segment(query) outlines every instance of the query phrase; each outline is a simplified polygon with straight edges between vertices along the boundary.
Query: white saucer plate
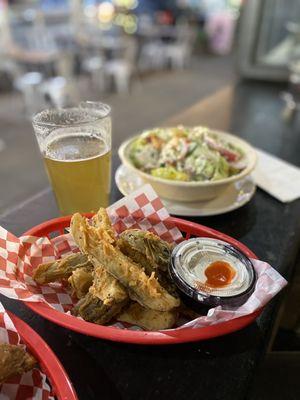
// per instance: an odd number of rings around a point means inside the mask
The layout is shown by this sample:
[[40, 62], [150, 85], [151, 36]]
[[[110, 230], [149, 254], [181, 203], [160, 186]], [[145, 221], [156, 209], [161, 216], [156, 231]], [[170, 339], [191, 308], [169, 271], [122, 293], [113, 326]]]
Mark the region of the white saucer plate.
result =
[[[180, 216], [199, 216], [211, 216], [223, 214], [239, 208], [249, 202], [254, 195], [256, 190], [255, 184], [252, 178], [249, 176], [242, 180], [234, 183], [225, 189], [221, 196], [208, 201], [190, 202], [178, 202], [160, 198], [170, 214]], [[116, 184], [121, 193], [125, 196], [133, 192], [145, 184], [141, 178], [131, 170], [121, 164], [116, 171], [115, 176]]]

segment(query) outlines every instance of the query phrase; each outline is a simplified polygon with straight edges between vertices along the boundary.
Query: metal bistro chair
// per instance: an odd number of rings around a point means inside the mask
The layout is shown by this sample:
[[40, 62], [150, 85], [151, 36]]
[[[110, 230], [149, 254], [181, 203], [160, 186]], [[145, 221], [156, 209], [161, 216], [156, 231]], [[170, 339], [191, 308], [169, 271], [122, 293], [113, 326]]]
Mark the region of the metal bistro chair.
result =
[[104, 71], [104, 54], [103, 49], [101, 43], [101, 37], [99, 37], [99, 30], [91, 31], [87, 29], [83, 29], [76, 33], [76, 41], [79, 51], [80, 61], [80, 65], [81, 71], [87, 74], [90, 78], [91, 86], [101, 91], [101, 92], [105, 90]]
[[137, 53], [138, 47], [136, 39], [132, 37], [127, 37], [129, 38], [124, 39], [124, 48], [122, 56], [111, 60], [106, 61], [104, 65], [104, 72], [105, 78], [111, 79], [115, 85], [116, 89], [118, 93], [125, 93], [129, 92], [131, 80], [136, 72], [136, 63]]
[[160, 39], [156, 39], [145, 42], [142, 46], [138, 63], [138, 66], [141, 71], [156, 70], [160, 70], [166, 68], [166, 60], [164, 44]]
[[15, 88], [22, 93], [24, 102], [25, 113], [28, 118], [30, 118], [37, 112], [42, 110], [46, 105], [45, 98], [41, 90], [41, 86], [43, 82], [43, 77], [41, 73], [37, 72], [28, 72], [16, 79], [14, 83]]
[[172, 68], [177, 69], [182, 69], [186, 67], [190, 64], [191, 57], [196, 35], [195, 31], [189, 27], [184, 25], [185, 26], [178, 26], [178, 36], [174, 43], [168, 43], [164, 44], [164, 54], [166, 59], [167, 65], [168, 63]]

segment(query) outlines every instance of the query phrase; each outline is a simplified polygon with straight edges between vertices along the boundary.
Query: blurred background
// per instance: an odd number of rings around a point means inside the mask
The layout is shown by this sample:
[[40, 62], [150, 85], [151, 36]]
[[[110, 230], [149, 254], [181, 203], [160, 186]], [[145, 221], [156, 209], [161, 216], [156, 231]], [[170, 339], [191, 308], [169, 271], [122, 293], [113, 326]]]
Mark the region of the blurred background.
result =
[[[282, 118], [289, 122], [296, 118], [300, 100], [300, 0], [294, 0], [30, 0], [0, 0], [0, 214], [5, 213], [47, 187], [48, 182], [30, 122], [33, 114], [47, 107], [73, 106], [82, 100], [102, 101], [111, 105], [113, 110], [113, 150], [120, 146], [120, 136], [130, 136], [145, 128], [157, 125], [183, 109], [229, 85], [239, 86], [241, 82], [262, 86], [276, 83], [282, 107]], [[263, 366], [253, 394], [253, 399], [284, 399], [287, 386], [292, 394], [298, 384], [299, 364], [300, 336], [298, 313], [292, 312], [280, 321], [281, 328], [274, 341], [273, 349], [282, 351], [280, 356], [270, 353]], [[299, 306], [300, 282], [294, 284], [291, 303]], [[282, 368], [288, 371], [283, 382]]]
[[119, 147], [119, 137], [132, 135], [142, 129], [156, 125], [177, 112], [223, 87], [246, 78], [264, 80], [293, 81], [288, 93], [283, 94], [287, 117], [291, 117], [296, 108], [294, 100], [297, 96], [297, 86], [300, 81], [300, 69], [297, 60], [300, 56], [300, 19], [299, 1], [295, 0], [113, 0], [0, 0], [0, 182], [5, 189], [0, 195], [0, 214], [46, 187], [48, 183], [38, 152], [30, 122], [31, 116], [40, 110], [52, 106], [60, 107], [75, 105], [81, 100], [98, 100], [111, 104], [113, 109], [113, 148]]
[[48, 182], [38, 151], [30, 121], [32, 115], [42, 109], [52, 106], [60, 107], [73, 105], [82, 100], [96, 100], [109, 103], [113, 110], [113, 148], [117, 148], [120, 143], [120, 131], [123, 137], [132, 135], [145, 128], [157, 125], [172, 115], [236, 79], [232, 50], [235, 45], [241, 4], [240, 0], [115, 0], [0, 0], [0, 182], [5, 188], [0, 197], [0, 214], [48, 186]]

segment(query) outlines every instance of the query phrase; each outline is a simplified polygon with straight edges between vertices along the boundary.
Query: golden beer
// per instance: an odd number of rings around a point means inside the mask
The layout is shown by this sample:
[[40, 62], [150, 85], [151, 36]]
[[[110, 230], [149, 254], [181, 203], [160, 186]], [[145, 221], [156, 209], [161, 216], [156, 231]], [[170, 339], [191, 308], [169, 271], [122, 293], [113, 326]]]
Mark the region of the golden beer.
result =
[[98, 136], [82, 133], [54, 136], [44, 147], [43, 155], [48, 175], [53, 188], [60, 211], [63, 215], [67, 215], [77, 212], [88, 212], [97, 211], [101, 206], [106, 208], [109, 204], [111, 167], [111, 151], [109, 146]]

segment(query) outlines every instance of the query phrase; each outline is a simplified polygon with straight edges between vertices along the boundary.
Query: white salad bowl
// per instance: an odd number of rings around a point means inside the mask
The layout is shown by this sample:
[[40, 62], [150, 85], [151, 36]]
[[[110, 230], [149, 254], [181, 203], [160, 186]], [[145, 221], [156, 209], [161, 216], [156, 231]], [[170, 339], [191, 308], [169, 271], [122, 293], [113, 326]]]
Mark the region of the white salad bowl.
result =
[[130, 148], [133, 141], [137, 139], [140, 135], [137, 135], [129, 139], [122, 144], [119, 149], [119, 155], [124, 165], [140, 176], [145, 183], [150, 183], [159, 196], [166, 199], [184, 202], [190, 202], [213, 199], [218, 196], [231, 184], [244, 178], [252, 172], [256, 165], [257, 157], [255, 150], [249, 143], [231, 134], [213, 130], [213, 133], [224, 140], [238, 147], [244, 152], [246, 160], [246, 167], [239, 173], [227, 178], [214, 181], [189, 181], [191, 182], [171, 180], [155, 177], [136, 168], [132, 163], [129, 156]]

